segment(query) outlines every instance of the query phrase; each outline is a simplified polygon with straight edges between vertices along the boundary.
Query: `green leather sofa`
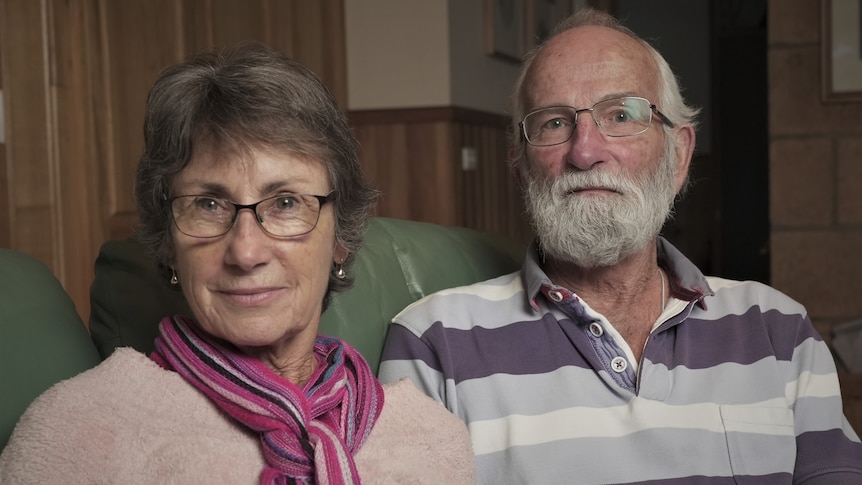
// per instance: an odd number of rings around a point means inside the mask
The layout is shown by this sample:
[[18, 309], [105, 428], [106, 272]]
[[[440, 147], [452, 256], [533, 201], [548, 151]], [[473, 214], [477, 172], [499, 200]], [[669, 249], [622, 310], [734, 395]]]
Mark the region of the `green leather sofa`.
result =
[[[120, 346], [130, 346], [147, 353], [152, 350], [158, 322], [163, 316], [188, 311], [182, 294], [159, 273], [140, 245], [130, 239], [104, 243], [95, 264], [95, 278], [91, 288], [91, 313], [88, 334], [71, 301], [48, 268], [23, 254], [0, 249], [0, 360], [0, 450], [5, 444], [17, 419], [33, 398], [56, 382], [74, 375], [95, 365]], [[388, 324], [396, 313], [414, 301], [437, 290], [476, 282], [516, 270], [523, 260], [523, 247], [500, 237], [468, 229], [386, 218], [372, 218], [354, 267], [355, 285], [350, 291], [336, 295], [322, 318], [320, 333], [341, 337], [358, 349], [376, 371]]]
[[31, 401], [54, 383], [73, 376], [99, 363], [100, 357], [76, 311], [74, 304], [49, 268], [26, 254], [6, 249], [0, 249], [0, 449], [4, 447], [18, 418]]

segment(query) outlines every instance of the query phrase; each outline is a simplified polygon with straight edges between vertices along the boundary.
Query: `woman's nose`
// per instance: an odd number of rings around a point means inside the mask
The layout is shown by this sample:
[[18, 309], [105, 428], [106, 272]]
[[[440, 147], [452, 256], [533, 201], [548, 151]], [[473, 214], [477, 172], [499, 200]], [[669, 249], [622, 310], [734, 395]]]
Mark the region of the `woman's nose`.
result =
[[237, 214], [233, 225], [227, 235], [229, 239], [228, 246], [225, 256], [226, 262], [231, 265], [239, 267], [244, 270], [248, 271], [259, 265], [267, 262], [269, 255], [268, 245], [271, 241], [269, 236], [260, 225], [257, 214], [251, 210], [241, 209]]

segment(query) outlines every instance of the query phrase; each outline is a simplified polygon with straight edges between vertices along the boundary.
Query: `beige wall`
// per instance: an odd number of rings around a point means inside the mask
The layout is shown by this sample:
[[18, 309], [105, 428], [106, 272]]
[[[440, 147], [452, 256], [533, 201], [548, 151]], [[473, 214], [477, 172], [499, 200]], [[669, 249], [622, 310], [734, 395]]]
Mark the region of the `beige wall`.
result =
[[829, 337], [832, 325], [862, 317], [862, 169], [862, 102], [824, 103], [821, 98], [821, 55], [820, 2], [809, 0], [770, 0], [768, 60], [769, 96], [771, 257], [773, 285], [804, 304], [823, 335]]
[[503, 115], [508, 111], [508, 98], [518, 70], [518, 63], [489, 56], [484, 51], [485, 0], [349, 0], [345, 4], [348, 82], [348, 109], [355, 110], [454, 106]]
[[448, 106], [451, 99], [448, 30], [448, 6], [446, 0], [347, 0], [345, 4], [345, 28], [348, 80], [348, 109], [355, 110], [432, 106]]

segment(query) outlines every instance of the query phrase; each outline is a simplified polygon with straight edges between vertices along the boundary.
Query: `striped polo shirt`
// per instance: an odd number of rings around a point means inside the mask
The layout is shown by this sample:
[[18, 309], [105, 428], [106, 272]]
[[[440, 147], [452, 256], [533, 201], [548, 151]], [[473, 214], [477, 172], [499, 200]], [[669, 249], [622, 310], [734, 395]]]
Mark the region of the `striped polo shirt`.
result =
[[538, 265], [535, 246], [529, 249], [522, 271], [473, 285], [441, 291], [412, 304], [395, 317], [389, 330], [378, 376], [386, 383], [407, 376], [423, 391], [446, 406], [469, 426], [481, 484], [770, 484], [799, 483], [862, 483], [862, 444], [844, 417], [836, 370], [830, 352], [800, 304], [764, 284], [706, 277], [668, 241], [658, 238], [659, 263], [670, 277], [672, 298], [650, 334], [639, 363], [612, 323], [567, 289], [553, 284]]

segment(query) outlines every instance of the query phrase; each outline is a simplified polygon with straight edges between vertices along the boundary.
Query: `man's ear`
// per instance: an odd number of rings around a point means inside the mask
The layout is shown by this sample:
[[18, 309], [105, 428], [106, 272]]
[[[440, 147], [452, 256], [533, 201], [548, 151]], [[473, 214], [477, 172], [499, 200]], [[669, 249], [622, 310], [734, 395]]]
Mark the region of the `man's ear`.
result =
[[679, 193], [688, 177], [689, 170], [695, 147], [696, 141], [696, 135], [692, 126], [688, 125], [683, 125], [674, 129], [677, 140], [675, 147], [677, 159], [676, 184], [676, 192]]
[[521, 164], [526, 163], [525, 156], [522, 152], [519, 157], [515, 147], [510, 147], [508, 153], [508, 164], [512, 176], [519, 188], [523, 189], [524, 184]]

